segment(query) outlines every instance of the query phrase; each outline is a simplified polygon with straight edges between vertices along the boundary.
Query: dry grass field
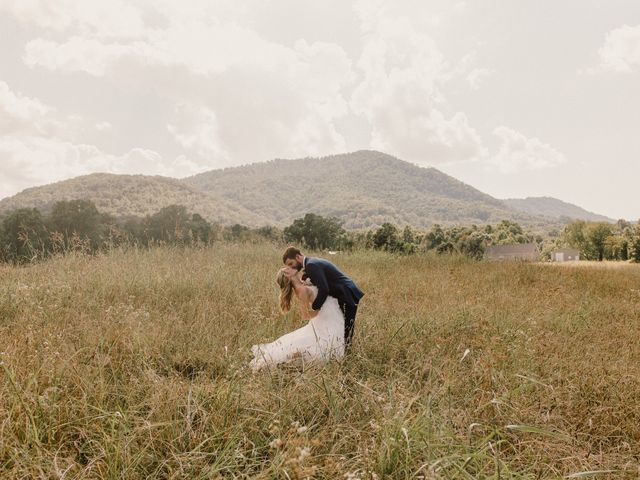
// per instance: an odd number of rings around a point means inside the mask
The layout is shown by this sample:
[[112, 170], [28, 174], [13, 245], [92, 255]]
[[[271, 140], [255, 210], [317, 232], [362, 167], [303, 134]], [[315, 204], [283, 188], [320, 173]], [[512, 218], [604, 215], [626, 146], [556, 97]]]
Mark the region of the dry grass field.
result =
[[573, 268], [580, 267], [592, 268], [611, 269], [619, 270], [622, 269], [631, 269], [631, 270], [640, 268], [640, 265], [624, 261], [589, 261], [582, 260], [578, 261], [554, 262], [541, 262], [542, 265]]
[[640, 269], [549, 268], [536, 264], [475, 262], [455, 257], [416, 256], [400, 257], [370, 251], [336, 256], [331, 259], [353, 276], [366, 293], [357, 316], [354, 350], [342, 364], [289, 366], [254, 376], [246, 367], [252, 343], [269, 340], [300, 325], [296, 315], [279, 315], [275, 281], [282, 247], [218, 245], [205, 249], [167, 249], [118, 251], [99, 257], [69, 256], [22, 268], [0, 267], [0, 479], [106, 478], [110, 479], [181, 478], [469, 479], [602, 478], [639, 478], [640, 467]]

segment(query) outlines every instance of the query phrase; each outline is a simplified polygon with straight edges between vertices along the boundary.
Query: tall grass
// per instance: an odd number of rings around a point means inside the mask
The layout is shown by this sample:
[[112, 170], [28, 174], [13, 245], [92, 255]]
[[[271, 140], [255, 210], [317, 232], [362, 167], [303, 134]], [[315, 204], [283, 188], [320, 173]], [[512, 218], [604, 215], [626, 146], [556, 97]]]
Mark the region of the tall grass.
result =
[[402, 257], [370, 252], [337, 255], [332, 259], [355, 278], [366, 293], [358, 313], [353, 350], [344, 363], [321, 366], [295, 364], [253, 376], [247, 367], [251, 344], [272, 339], [301, 325], [295, 314], [280, 315], [274, 276], [280, 265], [280, 247], [216, 245], [206, 249], [168, 249], [116, 251], [100, 257], [71, 255], [28, 267], [0, 269], [0, 478], [365, 478], [555, 478], [559, 477], [638, 478], [640, 455], [640, 267], [621, 270], [558, 268], [516, 263], [478, 263], [455, 257], [418, 256]]

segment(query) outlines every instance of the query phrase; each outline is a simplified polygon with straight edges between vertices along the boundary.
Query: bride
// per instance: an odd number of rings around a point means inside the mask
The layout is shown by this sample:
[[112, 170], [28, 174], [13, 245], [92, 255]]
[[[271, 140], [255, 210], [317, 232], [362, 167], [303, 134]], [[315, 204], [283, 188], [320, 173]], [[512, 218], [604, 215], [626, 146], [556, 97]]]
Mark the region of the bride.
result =
[[344, 356], [344, 317], [337, 300], [329, 295], [319, 311], [313, 311], [310, 307], [317, 294], [317, 287], [306, 284], [302, 281], [291, 267], [286, 267], [279, 270], [275, 280], [280, 288], [280, 308], [283, 313], [287, 313], [291, 308], [292, 299], [294, 294], [298, 300], [302, 317], [309, 322], [305, 326], [284, 335], [270, 343], [253, 345], [251, 349], [254, 357], [250, 365], [255, 372], [265, 367], [288, 362], [299, 356], [305, 361], [319, 360], [340, 359]]

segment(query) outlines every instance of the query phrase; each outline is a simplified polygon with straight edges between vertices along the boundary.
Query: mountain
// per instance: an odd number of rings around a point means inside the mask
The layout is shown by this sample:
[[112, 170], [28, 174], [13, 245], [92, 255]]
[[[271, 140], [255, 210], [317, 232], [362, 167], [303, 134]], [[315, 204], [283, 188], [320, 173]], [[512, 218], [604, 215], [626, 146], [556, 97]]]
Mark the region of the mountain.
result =
[[238, 167], [210, 171], [182, 180], [196, 190], [214, 192], [279, 225], [286, 225], [308, 212], [341, 218], [347, 228], [367, 228], [387, 222], [424, 227], [437, 223], [445, 225], [498, 222], [504, 218], [529, 223], [537, 221], [533, 216], [512, 209], [500, 201], [433, 168], [423, 168], [376, 151], [357, 151], [357, 152], [326, 157], [291, 160], [280, 159]]
[[191, 213], [200, 213], [206, 219], [227, 224], [238, 223], [249, 225], [264, 225], [263, 220], [257, 215], [236, 204], [216, 195], [195, 190], [179, 180], [160, 176], [124, 175], [97, 173], [67, 180], [39, 187], [29, 188], [13, 196], [0, 201], [0, 214], [19, 208], [37, 208], [46, 213], [55, 202], [62, 200], [85, 199], [92, 200], [100, 211], [108, 213], [117, 217], [142, 216], [154, 213], [163, 207], [173, 204], [185, 205]]
[[180, 180], [160, 176], [93, 174], [30, 189], [0, 201], [0, 215], [16, 208], [35, 207], [46, 212], [56, 201], [82, 198], [92, 200], [100, 210], [118, 217], [141, 216], [153, 213], [170, 204], [180, 204], [211, 221], [227, 224], [239, 223], [253, 227], [270, 224], [282, 227], [309, 212], [342, 218], [345, 227], [354, 229], [376, 227], [385, 222], [425, 228], [437, 223], [444, 225], [459, 225], [496, 223], [502, 220], [512, 220], [528, 226], [544, 228], [561, 225], [561, 216], [575, 218], [567, 207], [582, 210], [554, 199], [549, 201], [564, 208], [527, 209], [531, 199], [502, 201], [492, 197], [433, 168], [423, 168], [380, 152], [363, 150], [334, 156], [293, 160], [278, 159], [267, 162], [210, 171]]
[[600, 221], [612, 223], [616, 221], [608, 217], [590, 212], [578, 206], [550, 197], [528, 197], [524, 199], [507, 199], [503, 202], [511, 208], [535, 216], [542, 216], [560, 220], [572, 219], [577, 220], [596, 221]]

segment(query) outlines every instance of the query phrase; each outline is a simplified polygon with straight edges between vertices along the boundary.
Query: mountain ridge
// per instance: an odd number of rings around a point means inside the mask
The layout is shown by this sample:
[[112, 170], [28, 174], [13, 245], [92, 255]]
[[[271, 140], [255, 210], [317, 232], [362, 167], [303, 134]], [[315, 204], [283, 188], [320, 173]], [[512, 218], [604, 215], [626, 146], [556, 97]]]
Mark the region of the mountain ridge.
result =
[[566, 218], [593, 221], [600, 221], [614, 223], [615, 220], [606, 216], [594, 213], [576, 205], [552, 197], [544, 196], [538, 197], [528, 197], [521, 199], [516, 199], [512, 198], [503, 200], [509, 207], [534, 215], [540, 215], [558, 219]]
[[132, 175], [104, 173], [93, 173], [42, 186], [29, 188], [11, 197], [0, 200], [0, 214], [18, 208], [37, 208], [46, 213], [55, 202], [64, 200], [88, 199], [94, 202], [99, 210], [117, 217], [142, 216], [154, 213], [162, 207], [178, 203], [187, 207], [191, 212], [200, 214], [205, 218], [226, 223], [236, 223], [236, 218], [250, 224], [260, 223], [260, 218], [239, 206], [217, 196], [197, 191], [177, 179], [162, 176]]
[[[347, 228], [356, 229], [375, 227], [387, 222], [426, 228], [434, 224], [453, 225], [496, 223], [502, 220], [512, 220], [527, 225], [540, 226], [558, 223], [559, 217], [553, 212], [534, 211], [512, 199], [502, 200], [495, 198], [432, 167], [422, 167], [381, 152], [368, 150], [359, 151], [316, 158], [280, 159], [212, 170], [181, 179], [157, 176], [98, 173], [82, 176], [43, 186], [29, 188], [11, 197], [0, 200], [0, 214], [22, 207], [33, 207], [45, 210], [57, 201], [84, 198], [94, 201], [100, 210], [119, 217], [148, 215], [170, 204], [181, 204], [210, 221], [226, 224], [239, 223], [254, 227], [267, 225], [284, 226], [307, 213], [339, 217]], [[587, 212], [579, 207], [559, 201], [570, 211]]]
[[342, 218], [348, 228], [366, 228], [388, 222], [425, 227], [435, 224], [483, 223], [509, 217], [524, 221], [534, 221], [529, 215], [512, 210], [500, 201], [434, 168], [420, 167], [380, 152], [361, 150], [354, 152], [323, 157], [291, 160], [283, 159], [205, 172], [182, 180], [202, 191], [213, 191], [257, 213], [286, 223], [310, 211], [324, 215], [331, 215]]

